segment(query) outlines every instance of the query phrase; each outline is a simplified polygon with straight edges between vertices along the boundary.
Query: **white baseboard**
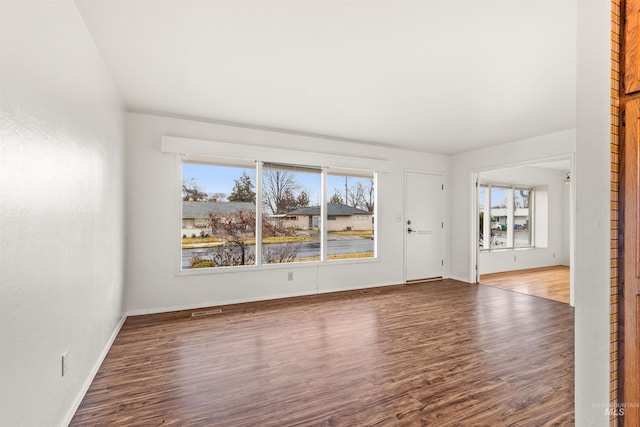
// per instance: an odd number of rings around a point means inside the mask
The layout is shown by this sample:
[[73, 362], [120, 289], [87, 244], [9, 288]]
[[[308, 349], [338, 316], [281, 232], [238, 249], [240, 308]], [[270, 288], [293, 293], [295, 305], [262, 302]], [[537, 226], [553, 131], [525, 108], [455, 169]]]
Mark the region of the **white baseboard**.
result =
[[359, 290], [370, 289], [379, 287], [396, 286], [401, 286], [405, 283], [395, 282], [388, 282], [390, 283], [369, 284], [364, 286], [358, 287], [333, 288], [320, 289], [317, 293], [322, 294], [338, 292], [352, 291]]
[[69, 409], [62, 423], [63, 426], [68, 426], [90, 387], [97, 373], [113, 344], [128, 315], [124, 314], [116, 326], [94, 366], [84, 383], [72, 405]]
[[188, 304], [173, 306], [144, 309], [131, 310], [126, 313], [127, 316], [132, 316], [163, 313], [186, 310], [194, 310], [204, 308], [253, 302], [266, 301], [277, 299], [313, 295], [317, 294], [315, 288], [314, 290], [295, 293], [273, 294], [272, 295], [219, 301], [210, 301], [194, 304]]
[[473, 284], [473, 282], [470, 282], [468, 278], [461, 278], [453, 276], [449, 276], [451, 277], [447, 277], [450, 279], [466, 283]]
[[399, 285], [403, 283], [394, 282], [390, 283], [370, 284], [360, 287], [352, 287], [312, 290], [309, 289], [301, 292], [277, 294], [266, 295], [248, 298], [219, 301], [210, 301], [194, 304], [189, 304], [173, 306], [142, 309], [127, 311], [126, 315], [131, 316], [155, 314], [186, 310], [194, 310], [202, 308], [253, 302], [266, 301], [277, 299], [313, 295], [328, 293], [371, 288], [384, 286]]

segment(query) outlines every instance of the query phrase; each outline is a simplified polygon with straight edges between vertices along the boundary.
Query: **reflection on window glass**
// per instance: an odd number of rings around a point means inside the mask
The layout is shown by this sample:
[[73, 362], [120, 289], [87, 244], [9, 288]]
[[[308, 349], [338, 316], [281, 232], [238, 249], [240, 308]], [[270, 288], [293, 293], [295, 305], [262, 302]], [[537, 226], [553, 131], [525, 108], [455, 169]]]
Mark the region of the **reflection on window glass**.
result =
[[255, 228], [256, 224], [255, 195], [255, 169], [190, 163], [183, 163], [182, 201], [182, 269], [251, 265], [255, 264]]
[[373, 173], [370, 177], [338, 175], [329, 174], [327, 178], [327, 258], [331, 260], [373, 257], [375, 244], [373, 235], [374, 227], [375, 190]]
[[262, 262], [266, 264], [320, 260], [320, 215], [321, 171], [303, 168], [280, 166], [263, 167], [263, 214]]

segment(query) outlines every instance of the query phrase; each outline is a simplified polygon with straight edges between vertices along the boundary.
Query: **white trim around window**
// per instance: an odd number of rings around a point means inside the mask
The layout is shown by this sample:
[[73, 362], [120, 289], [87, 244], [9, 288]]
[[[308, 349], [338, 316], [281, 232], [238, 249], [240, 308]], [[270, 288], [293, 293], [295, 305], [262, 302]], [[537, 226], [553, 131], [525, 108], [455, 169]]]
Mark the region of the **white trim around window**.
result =
[[295, 165], [318, 167], [325, 167], [333, 169], [347, 169], [388, 173], [391, 168], [388, 160], [346, 156], [340, 155], [257, 146], [233, 143], [168, 136], [163, 136], [161, 142], [161, 151], [167, 153], [183, 154], [183, 161], [207, 161], [207, 159], [214, 158], [218, 161], [222, 158], [252, 160], [258, 160], [263, 162], [284, 163]]
[[[359, 178], [368, 178], [372, 180], [375, 199], [374, 218], [377, 212], [378, 189], [377, 184], [378, 172], [390, 172], [390, 162], [386, 160], [354, 157], [290, 150], [284, 150], [230, 143], [165, 136], [162, 139], [162, 152], [176, 155], [178, 175], [178, 189], [182, 186], [182, 166], [186, 163], [195, 163], [213, 166], [252, 167], [256, 169], [256, 200], [262, 200], [262, 169], [264, 165], [280, 166], [297, 171], [311, 168], [321, 174], [322, 180], [320, 191], [321, 218], [327, 218], [327, 206], [329, 190], [327, 186], [327, 176], [332, 175]], [[248, 271], [264, 268], [293, 267], [312, 264], [369, 262], [377, 260], [377, 220], [373, 224], [373, 256], [350, 259], [329, 260], [327, 238], [328, 228], [327, 221], [320, 221], [321, 228], [320, 239], [320, 256], [318, 261], [291, 262], [279, 264], [269, 264], [262, 261], [262, 243], [257, 244], [255, 249], [256, 264], [242, 266], [221, 266], [213, 268], [202, 268], [186, 269], [182, 268], [182, 250], [180, 249], [178, 259], [180, 263], [177, 274], [204, 274], [242, 269]], [[259, 203], [256, 209], [256, 242], [262, 242], [261, 229], [261, 220], [262, 210]], [[181, 207], [179, 217], [182, 222]], [[181, 195], [177, 200], [183, 200]]]

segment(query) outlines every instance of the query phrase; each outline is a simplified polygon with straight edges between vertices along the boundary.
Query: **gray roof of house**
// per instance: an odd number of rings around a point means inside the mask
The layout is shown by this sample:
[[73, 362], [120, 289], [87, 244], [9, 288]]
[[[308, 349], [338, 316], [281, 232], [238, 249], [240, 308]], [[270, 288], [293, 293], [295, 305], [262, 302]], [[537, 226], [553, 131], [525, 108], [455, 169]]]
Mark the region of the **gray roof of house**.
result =
[[[328, 203], [327, 208], [327, 215], [334, 216], [368, 215], [373, 215], [370, 212], [357, 208], [342, 204], [336, 203]], [[306, 207], [300, 208], [287, 212], [287, 215], [320, 215], [320, 206], [312, 206], [310, 207]]]
[[255, 211], [255, 204], [250, 202], [208, 202], [182, 201], [182, 218], [198, 218], [207, 217], [208, 213], [211, 212], [223, 214], [228, 214], [236, 212], [240, 210], [251, 211]]

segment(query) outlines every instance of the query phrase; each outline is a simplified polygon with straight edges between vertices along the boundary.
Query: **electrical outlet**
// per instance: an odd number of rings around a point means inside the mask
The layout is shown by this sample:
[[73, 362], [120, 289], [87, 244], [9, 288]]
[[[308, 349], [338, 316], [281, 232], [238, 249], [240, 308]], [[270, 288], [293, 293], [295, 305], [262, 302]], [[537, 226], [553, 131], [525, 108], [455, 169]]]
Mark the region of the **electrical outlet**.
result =
[[293, 281], [293, 272], [288, 272], [288, 281]]
[[514, 262], [518, 261], [517, 260], [515, 255], [514, 258]]
[[61, 376], [64, 377], [68, 371], [68, 352], [64, 352], [61, 357]]
[[557, 253], [553, 252], [553, 258], [556, 258], [556, 254]]

